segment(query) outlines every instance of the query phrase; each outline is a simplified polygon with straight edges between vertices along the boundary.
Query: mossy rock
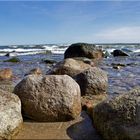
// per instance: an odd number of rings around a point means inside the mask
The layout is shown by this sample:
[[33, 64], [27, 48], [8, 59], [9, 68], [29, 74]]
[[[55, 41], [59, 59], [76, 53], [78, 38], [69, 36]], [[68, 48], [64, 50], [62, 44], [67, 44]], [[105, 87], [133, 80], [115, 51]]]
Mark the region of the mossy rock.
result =
[[53, 53], [49, 50], [46, 50], [45, 54], [49, 54], [48, 55]]
[[13, 57], [9, 59], [4, 61], [5, 62], [9, 62], [16, 63], [21, 62], [19, 58], [15, 57]]

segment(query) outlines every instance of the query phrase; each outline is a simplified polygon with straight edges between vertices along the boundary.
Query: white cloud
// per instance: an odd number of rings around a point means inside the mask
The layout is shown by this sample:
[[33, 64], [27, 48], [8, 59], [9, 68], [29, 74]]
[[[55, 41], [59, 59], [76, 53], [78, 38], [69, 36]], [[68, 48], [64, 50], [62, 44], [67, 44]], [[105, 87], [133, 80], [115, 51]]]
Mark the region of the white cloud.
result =
[[135, 42], [133, 43], [138, 42], [140, 42], [140, 26], [131, 26], [129, 27], [123, 27], [112, 29], [107, 29], [103, 31], [98, 33], [94, 36], [96, 40], [98, 40], [100, 42]]

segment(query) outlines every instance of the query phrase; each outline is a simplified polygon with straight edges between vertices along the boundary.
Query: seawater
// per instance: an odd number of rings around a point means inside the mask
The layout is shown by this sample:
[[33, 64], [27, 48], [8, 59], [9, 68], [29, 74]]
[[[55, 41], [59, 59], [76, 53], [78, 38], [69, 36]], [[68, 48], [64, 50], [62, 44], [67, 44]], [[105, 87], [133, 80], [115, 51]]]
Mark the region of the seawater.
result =
[[[43, 45], [14, 45], [4, 46], [0, 46], [0, 56], [4, 56], [8, 53], [12, 54], [11, 55], [11, 56], [28, 55], [32, 55], [36, 54], [45, 53], [47, 51], [49, 51], [54, 54], [64, 54], [65, 50], [67, 49], [69, 45], [72, 45], [70, 44], [45, 44]], [[124, 49], [126, 51], [138, 52], [136, 53], [140, 52], [140, 44], [97, 44], [101, 49], [106, 50], [110, 53], [114, 50], [117, 49]]]
[[[41, 60], [46, 59], [50, 59], [54, 60], [58, 62], [64, 59], [64, 53], [68, 46], [68, 44], [52, 44], [50, 45], [41, 45], [17, 46], [1, 46], [0, 49], [0, 69], [5, 68], [11, 68], [13, 71], [16, 78], [12, 81], [16, 84], [23, 78], [25, 74], [29, 72], [31, 69], [39, 67], [43, 72], [44, 74], [52, 67]], [[109, 78], [108, 85], [108, 94], [113, 95], [117, 95], [118, 93], [125, 92], [137, 86], [140, 86], [140, 45], [136, 44], [124, 44], [126, 45], [118, 44], [107, 44], [97, 44], [101, 49], [106, 50], [110, 53], [115, 49], [121, 49], [126, 51], [130, 53], [132, 55], [129, 57], [114, 57], [110, 56], [109, 58], [105, 58], [99, 63], [99, 67], [106, 71], [108, 74], [108, 80]], [[10, 58], [3, 55], [7, 53], [7, 52], [11, 52], [17, 56], [21, 61], [20, 63], [16, 63], [2, 62]], [[126, 66], [121, 68], [122, 69], [114, 69], [112, 66], [113, 63], [118, 64], [126, 64]], [[40, 50], [47, 51], [49, 50], [53, 53], [51, 54], [40, 53]]]

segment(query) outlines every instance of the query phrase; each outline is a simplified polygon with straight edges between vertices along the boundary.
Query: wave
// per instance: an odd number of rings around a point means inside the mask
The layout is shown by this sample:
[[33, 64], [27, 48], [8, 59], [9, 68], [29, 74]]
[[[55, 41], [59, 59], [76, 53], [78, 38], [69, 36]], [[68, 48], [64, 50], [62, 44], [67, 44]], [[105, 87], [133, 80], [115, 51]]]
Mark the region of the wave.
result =
[[0, 46], [0, 56], [3, 56], [7, 54], [8, 53], [10, 53], [10, 56], [23, 55], [29, 55], [41, 53], [46, 53], [44, 52], [49, 51], [53, 54], [64, 54], [65, 51], [69, 45], [65, 45], [61, 46], [57, 45], [31, 45], [25, 46], [21, 45], [17, 46], [15, 45], [13, 46]]
[[[7, 54], [8, 53], [10, 53], [10, 56], [23, 55], [31, 55], [35, 54], [44, 53], [47, 51], [49, 51], [53, 54], [64, 54], [64, 53], [70, 44], [48, 44], [44, 45], [18, 45], [4, 46], [0, 46], [0, 56], [3, 56]], [[140, 51], [140, 45], [96, 45], [101, 47], [98, 48], [102, 47], [101, 48], [101, 49], [106, 50], [110, 53], [114, 51], [116, 49], [121, 49], [128, 52], [128, 51], [136, 53], [139, 53]]]

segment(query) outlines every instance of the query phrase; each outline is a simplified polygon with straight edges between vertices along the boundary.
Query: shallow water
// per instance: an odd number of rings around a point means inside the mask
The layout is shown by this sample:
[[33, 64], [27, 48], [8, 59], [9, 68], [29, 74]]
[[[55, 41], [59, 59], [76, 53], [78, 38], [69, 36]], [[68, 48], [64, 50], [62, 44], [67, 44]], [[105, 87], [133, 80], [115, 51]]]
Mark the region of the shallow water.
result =
[[23, 128], [22, 129], [13, 139], [60, 139], [58, 140], [62, 139], [85, 140], [101, 140], [101, 138], [97, 133], [94, 127], [93, 126], [91, 119], [89, 117], [86, 112], [82, 111], [81, 115], [74, 120], [66, 122], [55, 122], [51, 123], [47, 122], [36, 122], [28, 120], [24, 120]]
[[18, 58], [22, 61], [19, 63], [3, 62], [3, 61], [8, 59], [11, 57], [0, 56], [0, 69], [5, 68], [11, 68], [13, 71], [15, 78], [14, 77], [13, 81], [15, 84], [21, 80], [24, 76], [26, 74], [31, 70], [35, 68], [40, 68], [45, 75], [46, 72], [50, 67], [49, 63], [48, 65], [41, 60], [46, 59], [51, 59], [57, 61], [57, 62], [62, 60], [63, 59], [63, 55], [57, 54], [58, 55], [52, 54], [48, 55], [44, 54], [36, 54], [34, 55], [19, 56], [16, 58]]
[[[29, 121], [24, 121], [23, 128], [17, 136], [15, 136], [15, 139], [41, 139], [39, 138], [46, 139], [51, 139], [49, 138], [56, 139], [94, 139], [101, 140], [100, 136], [97, 133], [93, 125], [91, 120], [87, 114], [83, 113], [82, 113], [80, 119], [65, 123], [64, 122], [58, 123], [41, 123]], [[108, 90], [108, 94], [111, 96], [118, 95], [118, 93], [121, 93], [126, 92], [136, 86], [140, 86], [140, 56], [135, 57], [135, 56], [131, 57], [114, 57], [106, 58], [100, 61], [99, 63], [99, 67], [106, 71], [108, 73], [109, 85]], [[29, 72], [31, 69], [39, 67], [43, 71], [44, 75], [46, 72], [50, 67], [50, 65], [42, 62], [42, 59], [52, 59], [56, 61], [60, 61], [65, 57], [61, 54], [57, 55], [55, 54], [51, 55], [41, 54], [35, 54], [37, 55], [19, 56], [18, 57], [21, 61], [20, 63], [16, 63], [2, 62], [2, 61], [10, 58], [2, 56], [0, 58], [1, 62], [0, 63], [0, 69], [3, 68], [10, 68], [13, 70], [15, 77], [13, 80], [14, 84], [16, 84], [23, 78], [25, 74]], [[117, 64], [124, 64], [127, 66], [122, 67], [119, 69], [114, 69], [112, 63]]]
[[[130, 57], [115, 57], [105, 58], [99, 62], [99, 67], [106, 71], [107, 71], [108, 75], [109, 82], [109, 86], [108, 91], [109, 95], [115, 95], [122, 92], [127, 91], [131, 89], [136, 86], [140, 86], [140, 56], [132, 56]], [[4, 62], [1, 61], [9, 59], [9, 57], [1, 56], [0, 57], [1, 62], [0, 63], [0, 69], [3, 68], [10, 68], [12, 69], [15, 76], [16, 77], [12, 80], [15, 84], [21, 80], [27, 72], [28, 73], [31, 69], [39, 67], [43, 72], [45, 74], [48, 69], [50, 69], [51, 65], [47, 64], [42, 61], [42, 59], [50, 59], [54, 60], [58, 62], [62, 60], [63, 60], [64, 56], [63, 54], [48, 54], [50, 55], [42, 54], [35, 54], [37, 55], [18, 56], [18, 57], [21, 61], [20, 63], [16, 63]], [[126, 66], [119, 68], [121, 69], [114, 69], [112, 64], [122, 64]]]
[[[137, 56], [132, 57], [113, 57], [106, 59], [105, 59], [102, 61], [101, 61], [99, 66], [103, 69], [108, 72], [109, 85], [108, 92], [111, 95], [117, 94], [122, 92], [126, 92], [131, 89], [137, 86], [140, 86], [140, 58], [139, 56]], [[114, 69], [112, 65], [112, 63], [115, 64], [123, 64], [126, 66], [119, 68], [121, 69]]]

